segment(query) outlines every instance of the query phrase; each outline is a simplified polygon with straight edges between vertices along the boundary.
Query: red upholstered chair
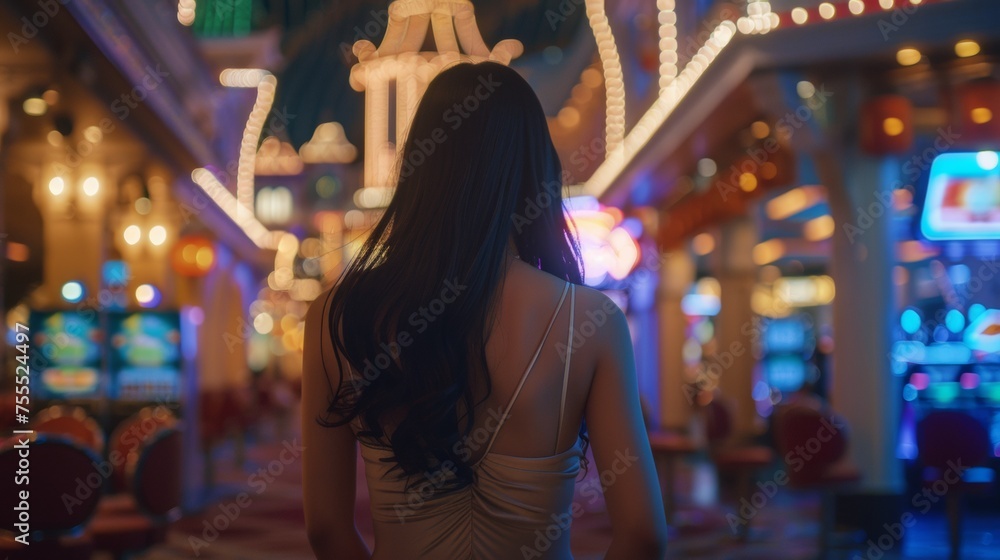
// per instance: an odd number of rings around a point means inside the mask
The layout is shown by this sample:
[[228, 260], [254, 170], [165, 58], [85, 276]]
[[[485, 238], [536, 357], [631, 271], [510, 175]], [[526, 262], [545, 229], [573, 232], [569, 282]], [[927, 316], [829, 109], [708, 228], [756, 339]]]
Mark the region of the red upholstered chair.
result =
[[81, 408], [68, 406], [56, 405], [47, 408], [39, 412], [35, 417], [31, 425], [35, 432], [62, 435], [76, 440], [84, 446], [98, 454], [103, 454], [105, 441], [103, 433], [96, 421]]
[[130, 507], [103, 508], [90, 525], [89, 532], [97, 549], [109, 552], [117, 559], [146, 549], [165, 540], [168, 526], [180, 516], [180, 506], [182, 498], [182, 440], [180, 430], [167, 426], [145, 441], [138, 454], [133, 454], [130, 458], [127, 469], [131, 500]]
[[858, 482], [862, 476], [860, 472], [846, 457], [848, 446], [847, 435], [843, 420], [831, 413], [825, 414], [812, 408], [792, 406], [775, 409], [774, 433], [778, 450], [785, 462], [785, 472], [789, 486], [796, 489], [819, 491], [822, 498], [820, 528], [820, 557], [826, 557], [829, 551], [829, 539], [834, 523], [834, 497], [836, 491]]
[[177, 429], [168, 428], [161, 431], [148, 441], [142, 452], [134, 462], [129, 465], [131, 491], [135, 497], [138, 510], [158, 522], [171, 522], [179, 518], [182, 497], [183, 443], [181, 432]]
[[108, 443], [108, 457], [114, 468], [112, 479], [114, 490], [121, 492], [127, 490], [127, 478], [126, 467], [130, 458], [146, 440], [155, 435], [162, 429], [173, 427], [177, 424], [177, 419], [166, 407], [160, 406], [144, 408], [132, 416], [124, 420], [115, 428]]
[[[30, 443], [30, 505], [31, 545], [26, 547], [8, 535], [0, 538], [0, 555], [11, 560], [49, 558], [84, 560], [90, 558], [93, 550], [92, 541], [83, 531], [95, 512], [101, 493], [104, 477], [98, 467], [100, 460], [98, 456], [72, 439], [54, 435], [38, 434]], [[19, 452], [15, 438], [0, 448], [0, 472], [8, 473], [0, 483], [0, 492], [11, 497], [6, 503], [16, 504], [15, 496], [26, 487], [16, 484], [14, 473], [18, 470]], [[0, 529], [17, 533], [18, 512], [8, 506], [0, 515]]]
[[[771, 465], [774, 460], [774, 452], [770, 447], [755, 445], [742, 445], [733, 442], [732, 416], [726, 404], [716, 398], [703, 407], [702, 412], [705, 424], [705, 432], [709, 447], [710, 455], [719, 473], [729, 473], [735, 476], [738, 482], [738, 492], [740, 497], [749, 499], [753, 491], [753, 483], [757, 472]], [[741, 524], [739, 536], [745, 539], [749, 533], [749, 519], [747, 523]]]
[[924, 484], [933, 489], [943, 481], [947, 486], [945, 499], [949, 529], [951, 558], [961, 558], [961, 518], [962, 496], [967, 493], [987, 490], [993, 483], [992, 476], [982, 480], [972, 480], [967, 477], [967, 470], [955, 476], [954, 469], [960, 467], [969, 468], [983, 465], [989, 458], [990, 438], [985, 426], [971, 416], [960, 411], [947, 411], [943, 410], [930, 413], [918, 423], [917, 439], [920, 452], [919, 460], [924, 469]]

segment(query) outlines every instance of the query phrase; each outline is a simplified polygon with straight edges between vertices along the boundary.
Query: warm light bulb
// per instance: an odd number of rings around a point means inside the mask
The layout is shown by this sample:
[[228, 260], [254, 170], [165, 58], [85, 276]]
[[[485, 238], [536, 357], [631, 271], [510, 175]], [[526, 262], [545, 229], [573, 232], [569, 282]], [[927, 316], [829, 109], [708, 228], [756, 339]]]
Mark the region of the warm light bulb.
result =
[[755, 121], [751, 126], [751, 133], [754, 138], [759, 139], [763, 139], [767, 137], [770, 133], [770, 129], [766, 122], [760, 121]]
[[709, 254], [714, 250], [716, 245], [714, 237], [709, 233], [702, 233], [695, 236], [692, 241], [692, 248], [695, 253], [702, 256]]
[[921, 53], [917, 49], [909, 48], [903, 48], [898, 51], [896, 57], [899, 64], [903, 66], [911, 66], [919, 63], [922, 57]]
[[140, 241], [141, 235], [141, 231], [138, 225], [131, 225], [126, 227], [123, 234], [124, 239], [128, 245], [135, 245]]
[[901, 119], [894, 117], [889, 117], [883, 120], [883, 131], [889, 136], [898, 136], [904, 132], [905, 126]]
[[152, 244], [156, 246], [162, 245], [165, 242], [167, 235], [166, 229], [162, 225], [158, 225], [151, 228], [149, 232], [149, 239]]
[[22, 107], [25, 113], [31, 116], [40, 116], [46, 113], [48, 106], [44, 99], [36, 97], [26, 99], [23, 103]]
[[51, 194], [57, 196], [63, 193], [65, 187], [65, 183], [62, 177], [57, 176], [50, 179], [48, 186]]
[[88, 196], [94, 196], [98, 193], [100, 185], [99, 180], [95, 177], [89, 177], [85, 179], [82, 186], [84, 194]]
[[89, 142], [93, 144], [99, 143], [103, 138], [103, 133], [100, 127], [92, 125], [83, 130], [83, 134], [84, 138]]
[[980, 53], [980, 46], [977, 42], [970, 40], [964, 40], [956, 43], [955, 46], [955, 52], [957, 56], [965, 58], [966, 57], [971, 57]]
[[993, 117], [992, 111], [988, 108], [982, 107], [971, 109], [970, 114], [971, 120], [976, 124], [984, 124], [990, 122]]

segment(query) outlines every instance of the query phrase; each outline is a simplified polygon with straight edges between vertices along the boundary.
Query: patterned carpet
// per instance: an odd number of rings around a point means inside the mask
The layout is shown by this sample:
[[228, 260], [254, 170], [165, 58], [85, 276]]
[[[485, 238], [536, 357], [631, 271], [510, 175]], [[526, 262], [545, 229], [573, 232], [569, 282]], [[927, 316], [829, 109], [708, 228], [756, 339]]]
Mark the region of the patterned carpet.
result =
[[[172, 529], [166, 543], [138, 557], [142, 560], [172, 560], [183, 558], [242, 560], [296, 560], [313, 558], [304, 533], [300, 491], [301, 473], [297, 460], [285, 465], [278, 460], [284, 447], [281, 443], [268, 442], [249, 445], [243, 467], [235, 466], [232, 448], [221, 447], [216, 454], [219, 476], [212, 505], [179, 521]], [[717, 503], [715, 476], [708, 464], [697, 459], [681, 467], [678, 482], [680, 507], [668, 557], [713, 560], [815, 559], [816, 555], [818, 503], [811, 497], [790, 492], [779, 493], [754, 519], [754, 528], [747, 543], [735, 540], [724, 517], [729, 510]], [[842, 547], [831, 558], [849, 560], [932, 559], [947, 558], [945, 523], [939, 512], [921, 516], [901, 546], [895, 545], [881, 556], [866, 551], [866, 544]], [[601, 559], [610, 539], [610, 526], [602, 502], [581, 498], [587, 512], [573, 522], [572, 545], [576, 560]], [[965, 521], [965, 547], [963, 559], [1000, 559], [1000, 518], [987, 519], [968, 515]], [[363, 535], [371, 543], [371, 533], [366, 486], [359, 480], [358, 519]], [[255, 475], [259, 469], [271, 470], [267, 478]], [[235, 497], [242, 492], [250, 498], [238, 503]]]

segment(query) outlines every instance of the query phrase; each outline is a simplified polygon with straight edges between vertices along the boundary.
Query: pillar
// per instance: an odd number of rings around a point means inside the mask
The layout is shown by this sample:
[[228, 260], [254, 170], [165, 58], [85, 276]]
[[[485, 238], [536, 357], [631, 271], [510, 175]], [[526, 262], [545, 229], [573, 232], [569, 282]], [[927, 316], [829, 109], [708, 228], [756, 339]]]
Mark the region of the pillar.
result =
[[[832, 157], [817, 157], [817, 167], [823, 182], [828, 186], [831, 213], [838, 227], [832, 239], [833, 255], [831, 270], [838, 291], [833, 304], [833, 322], [836, 347], [833, 358], [831, 405], [845, 419], [850, 428], [850, 455], [865, 477], [860, 487], [863, 492], [873, 494], [898, 494], [904, 489], [901, 463], [896, 454], [901, 394], [899, 378], [891, 373], [889, 353], [892, 345], [892, 318], [895, 312], [892, 277], [895, 256], [891, 213], [891, 187], [898, 180], [901, 168], [898, 162], [865, 156], [853, 149], [837, 161]], [[871, 220], [862, 217], [862, 213], [872, 216]]]
[[753, 349], [752, 329], [755, 324], [751, 303], [751, 299], [756, 280], [757, 268], [752, 259], [753, 250], [758, 238], [756, 225], [752, 218], [741, 218], [724, 224], [721, 228], [721, 241], [715, 264], [715, 275], [721, 287], [721, 309], [715, 324], [718, 347], [718, 363], [724, 367], [719, 375], [718, 385], [722, 396], [732, 409], [734, 434], [738, 437], [756, 435], [759, 420], [752, 397], [753, 370], [756, 364]]
[[692, 408], [692, 404], [689, 399], [690, 393], [685, 390], [685, 365], [682, 353], [685, 338], [686, 320], [681, 307], [682, 299], [687, 293], [695, 279], [695, 265], [690, 255], [681, 248], [661, 256], [662, 268], [660, 272], [657, 299], [657, 306], [659, 325], [659, 346], [660, 350], [659, 373], [660, 406], [658, 415], [661, 428], [675, 430], [688, 428]]

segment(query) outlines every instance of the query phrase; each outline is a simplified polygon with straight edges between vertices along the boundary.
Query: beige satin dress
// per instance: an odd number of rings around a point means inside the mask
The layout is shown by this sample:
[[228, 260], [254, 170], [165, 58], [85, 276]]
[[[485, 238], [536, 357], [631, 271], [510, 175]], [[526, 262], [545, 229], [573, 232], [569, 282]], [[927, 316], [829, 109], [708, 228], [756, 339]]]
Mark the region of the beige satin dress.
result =
[[531, 371], [569, 293], [570, 320], [557, 437], [561, 434], [570, 362], [575, 306], [575, 285], [568, 283], [537, 349], [489, 440], [485, 454], [473, 466], [477, 476], [474, 483], [460, 490], [442, 495], [430, 493], [435, 481], [430, 479], [408, 490], [393, 467], [391, 450], [361, 444], [376, 539], [372, 560], [518, 560], [522, 559], [571, 560], [570, 530], [573, 514], [582, 510], [572, 507], [575, 480], [581, 466], [582, 448], [579, 438], [570, 448], [546, 457], [516, 457], [491, 452], [492, 445]]

